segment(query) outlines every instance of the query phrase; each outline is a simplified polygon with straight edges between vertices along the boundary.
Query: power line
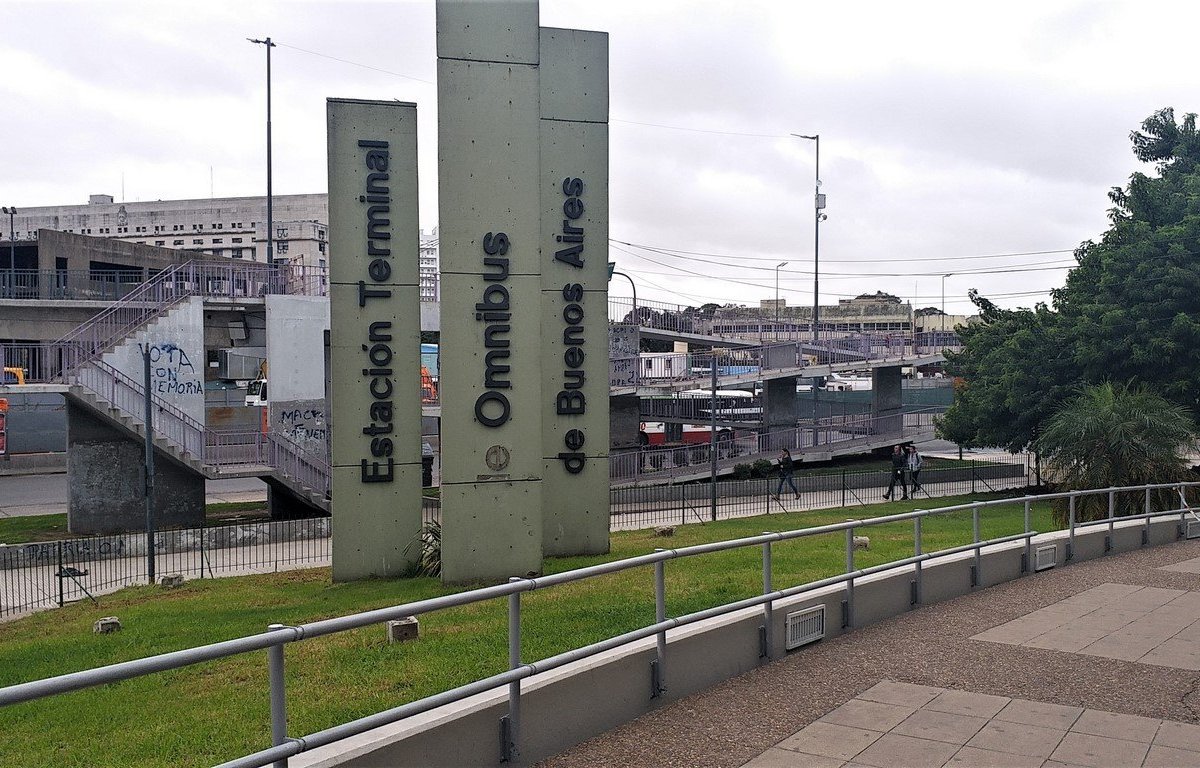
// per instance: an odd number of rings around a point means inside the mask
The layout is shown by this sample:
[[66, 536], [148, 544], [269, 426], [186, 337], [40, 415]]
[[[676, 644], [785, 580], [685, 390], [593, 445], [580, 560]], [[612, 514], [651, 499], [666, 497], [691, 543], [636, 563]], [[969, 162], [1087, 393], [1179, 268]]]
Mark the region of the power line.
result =
[[273, 40], [277, 46], [287, 48], [315, 56], [328, 59], [349, 65], [407, 79], [429, 85], [437, 85], [434, 81], [427, 80], [362, 63], [302, 48]]
[[[903, 259], [846, 260], [832, 259], [823, 259], [827, 263], [903, 263], [932, 261], [936, 262], [966, 260], [1020, 257], [1069, 253], [1074, 253], [1075, 249], [1055, 249], [1034, 251], [965, 256], [953, 256]], [[610, 242], [672, 256], [702, 256], [750, 261], [777, 261], [781, 256], [758, 257], [708, 252], [692, 251], [640, 244], [610, 238]]]

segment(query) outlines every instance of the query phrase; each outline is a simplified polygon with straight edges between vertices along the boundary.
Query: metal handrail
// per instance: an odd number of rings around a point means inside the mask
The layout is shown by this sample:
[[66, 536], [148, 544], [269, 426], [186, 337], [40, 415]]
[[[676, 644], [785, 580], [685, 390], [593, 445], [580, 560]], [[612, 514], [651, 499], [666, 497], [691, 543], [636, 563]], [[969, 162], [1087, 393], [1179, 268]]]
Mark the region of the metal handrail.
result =
[[[512, 579], [507, 583], [294, 626], [271, 625], [266, 632], [206, 645], [0, 688], [0, 707], [259, 650], [268, 650], [273, 746], [223, 764], [224, 768], [251, 768], [268, 764], [285, 765], [288, 757], [505, 685], [509, 686], [509, 720], [504, 749], [508, 757], [517, 739], [520, 680], [649, 637], [657, 637], [655, 693], [663, 692], [667, 631], [700, 621], [760, 606], [768, 622], [774, 601], [837, 585], [846, 586], [848, 626], [853, 627], [854, 581], [860, 578], [901, 568], [915, 567], [919, 597], [922, 563], [970, 551], [975, 553], [971, 585], [975, 587], [982, 549], [1024, 540], [1027, 558], [1031, 540], [1038, 533], [1029, 526], [1029, 506], [1035, 501], [1066, 498], [1071, 502], [1070, 537], [1073, 543], [1077, 524], [1074, 518], [1075, 500], [1086, 495], [1109, 494], [1110, 521], [1115, 493], [1140, 491], [1146, 494], [1147, 513], [1130, 519], [1187, 515], [1189, 508], [1149, 511], [1152, 490], [1177, 489], [1183, 501], [1182, 488], [1200, 486], [1198, 482], [1117, 487], [975, 502], [741, 538], [652, 553], [547, 576]], [[286, 644], [408, 617], [504, 597], [509, 599], [510, 668], [504, 672], [426, 698], [298, 738], [287, 737], [283, 653]], [[656, 622], [625, 633], [528, 664], [520, 660], [520, 594], [649, 565], [655, 568]], [[763, 548], [763, 594], [676, 617], [666, 617], [665, 561], [755, 546]], [[771, 545], [805, 537], [844, 531], [846, 539], [846, 566], [843, 574], [781, 589], [771, 588]], [[854, 566], [853, 534], [856, 529], [914, 520], [914, 556], [862, 569]], [[974, 520], [972, 543], [924, 553], [921, 522], [925, 517], [970, 510]], [[1025, 504], [1024, 532], [985, 540], [979, 537], [979, 512], [990, 507]]]

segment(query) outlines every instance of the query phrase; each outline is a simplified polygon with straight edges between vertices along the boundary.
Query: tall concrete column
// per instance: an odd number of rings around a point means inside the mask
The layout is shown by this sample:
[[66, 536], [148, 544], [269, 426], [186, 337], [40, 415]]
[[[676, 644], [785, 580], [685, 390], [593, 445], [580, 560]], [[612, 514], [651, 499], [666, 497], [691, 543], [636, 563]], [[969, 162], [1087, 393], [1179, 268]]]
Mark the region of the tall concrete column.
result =
[[610, 527], [608, 402], [609, 354], [607, 311], [608, 201], [608, 35], [603, 32], [542, 28], [540, 32], [539, 78], [540, 82], [541, 299], [543, 315], [543, 497], [543, 555], [551, 556], [607, 553]]
[[877, 433], [883, 435], [895, 435], [898, 440], [901, 435], [903, 424], [902, 379], [900, 366], [890, 366], [872, 370], [872, 415], [875, 421]]
[[495, 3], [440, 0], [436, 5], [438, 69], [439, 236], [441, 271], [441, 336], [442, 578], [449, 583], [490, 581], [542, 571], [543, 416], [546, 407], [542, 390], [541, 213], [539, 142], [540, 104], [538, 3], [523, 1]]
[[[337, 581], [405, 574], [420, 555], [417, 541], [421, 525], [420, 367], [416, 136], [416, 107], [412, 104], [331, 99], [327, 103], [330, 231], [331, 251], [336, 254], [330, 269], [330, 399], [335, 427], [331, 433], [332, 471], [333, 578]], [[314, 361], [321, 353], [317, 336], [308, 351]]]
[[[69, 489], [68, 530], [76, 534], [97, 534], [145, 530], [145, 464], [144, 442], [102, 419], [90, 409], [67, 398], [67, 471]], [[205, 507], [204, 476], [158, 453], [155, 458], [155, 527], [197, 527], [203, 524]]]
[[[761, 398], [763, 409], [763, 428], [768, 433], [780, 433], [770, 439], [767, 448], [772, 451], [787, 448], [791, 450], [797, 447], [796, 429], [799, 416], [799, 408], [796, 389], [797, 383], [796, 376], [764, 380]], [[795, 365], [797, 357], [796, 345], [787, 343], [768, 346], [764, 351], [764, 367], [769, 370], [790, 367]]]

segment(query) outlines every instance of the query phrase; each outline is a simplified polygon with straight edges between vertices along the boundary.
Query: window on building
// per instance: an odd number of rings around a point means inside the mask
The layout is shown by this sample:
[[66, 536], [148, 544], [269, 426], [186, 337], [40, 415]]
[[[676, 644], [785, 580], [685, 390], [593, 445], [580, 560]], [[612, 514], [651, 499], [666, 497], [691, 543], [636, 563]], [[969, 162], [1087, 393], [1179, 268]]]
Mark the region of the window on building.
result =
[[243, 248], [232, 248], [230, 253], [231, 257], [235, 259], [239, 259], [243, 258]]
[[223, 229], [223, 223], [216, 223], [213, 228], [219, 229]]
[[217, 249], [212, 249], [212, 255], [217, 256], [222, 256], [224, 252], [224, 250], [220, 248], [215, 248]]
[[327, 263], [326, 259], [319, 259], [318, 265], [319, 264], [320, 269], [324, 269], [327, 267]]
[[286, 253], [289, 249], [289, 243], [285, 241], [280, 241], [276, 243], [276, 251], [279, 253]]
[[222, 238], [213, 238], [212, 241], [213, 244], [220, 244], [224, 241], [223, 240]]
[[233, 237], [235, 238], [231, 238], [231, 242], [234, 243], [241, 243], [243, 242], [243, 238], [239, 237]]
[[179, 246], [184, 245], [184, 240], [180, 239], [177, 239], [172, 241], [172, 245], [175, 246]]
[[276, 238], [288, 238], [288, 228], [276, 228]]
[[323, 241], [318, 243], [319, 252], [324, 253], [326, 250], [326, 242]]
[[192, 239], [192, 244], [195, 245], [201, 245], [205, 242], [201, 239]]
[[318, 237], [318, 239], [323, 240], [325, 239], [325, 230], [321, 229], [318, 229], [317, 233]]
[[155, 241], [155, 245], [158, 246], [165, 246], [165, 241], [161, 240], [157, 240], [159, 241]]

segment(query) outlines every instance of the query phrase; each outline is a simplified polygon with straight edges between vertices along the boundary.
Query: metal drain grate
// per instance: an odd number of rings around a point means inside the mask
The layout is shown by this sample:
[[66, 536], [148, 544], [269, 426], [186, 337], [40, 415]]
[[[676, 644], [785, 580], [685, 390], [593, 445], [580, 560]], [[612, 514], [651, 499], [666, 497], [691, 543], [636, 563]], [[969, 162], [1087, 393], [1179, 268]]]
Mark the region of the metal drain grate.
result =
[[1045, 545], [1036, 548], [1034, 554], [1034, 570], [1039, 571], [1055, 567], [1057, 559], [1057, 545]]
[[785, 650], [791, 650], [821, 639], [825, 636], [825, 605], [820, 605], [804, 610], [787, 614], [785, 622], [786, 635]]
[[1193, 521], [1187, 521], [1185, 532], [1185, 539], [1191, 539], [1200, 538], [1200, 521]]

